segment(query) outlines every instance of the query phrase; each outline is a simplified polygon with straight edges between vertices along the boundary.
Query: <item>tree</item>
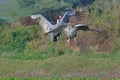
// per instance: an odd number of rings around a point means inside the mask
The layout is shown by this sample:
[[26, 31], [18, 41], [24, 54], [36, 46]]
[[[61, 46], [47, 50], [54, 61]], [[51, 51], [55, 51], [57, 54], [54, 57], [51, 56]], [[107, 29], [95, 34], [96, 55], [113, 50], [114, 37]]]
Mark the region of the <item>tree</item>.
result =
[[20, 7], [21, 9], [22, 7], [22, 12], [26, 12], [24, 13], [29, 12], [29, 15], [34, 14], [42, 14], [43, 15], [49, 20], [53, 23], [56, 23], [56, 17], [60, 12], [62, 15], [63, 11], [64, 11], [68, 8], [72, 7], [71, 6], [68, 2], [67, 4], [64, 0], [17, 0], [19, 1], [16, 0], [18, 4]]
[[90, 4], [94, 2], [96, 0], [64, 0], [64, 1], [72, 4], [72, 8], [76, 8], [78, 6], [85, 6]]
[[23, 15], [25, 13], [26, 15], [25, 16], [33, 14], [41, 14], [45, 16], [48, 20], [54, 23], [56, 23], [56, 17], [59, 13], [60, 14], [66, 13], [64, 12], [71, 8], [75, 9], [77, 6], [82, 6], [80, 5], [84, 6], [88, 4], [90, 4], [95, 0], [16, 0], [18, 4], [22, 10], [23, 11], [21, 11]]
[[24, 8], [27, 7], [33, 7], [35, 4], [35, 0], [17, 0], [18, 3], [20, 7]]

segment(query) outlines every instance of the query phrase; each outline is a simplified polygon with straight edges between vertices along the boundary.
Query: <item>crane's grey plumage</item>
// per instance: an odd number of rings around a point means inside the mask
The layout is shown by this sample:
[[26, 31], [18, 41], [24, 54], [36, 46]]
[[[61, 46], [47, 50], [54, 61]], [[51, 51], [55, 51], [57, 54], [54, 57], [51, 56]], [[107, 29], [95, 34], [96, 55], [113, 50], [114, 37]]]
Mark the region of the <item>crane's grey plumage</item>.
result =
[[66, 32], [67, 37], [68, 47], [70, 47], [70, 39], [74, 38], [75, 46], [76, 48], [76, 40], [77, 32], [78, 30], [87, 31], [94, 31], [100, 33], [102, 33], [102, 31], [100, 30], [89, 28], [89, 26], [85, 24], [76, 24], [78, 25], [73, 26], [75, 27], [69, 26], [63, 30]]

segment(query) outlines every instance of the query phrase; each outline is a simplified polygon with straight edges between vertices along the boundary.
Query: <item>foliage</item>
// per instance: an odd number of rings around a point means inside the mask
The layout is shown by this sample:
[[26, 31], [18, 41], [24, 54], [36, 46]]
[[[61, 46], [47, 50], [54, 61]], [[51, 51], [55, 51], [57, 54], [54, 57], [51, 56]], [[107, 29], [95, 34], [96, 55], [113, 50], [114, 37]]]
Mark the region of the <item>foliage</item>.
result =
[[75, 8], [79, 6], [79, 7], [88, 5], [94, 2], [94, 0], [65, 0], [63, 1], [71, 3], [73, 8]]
[[0, 25], [1, 25], [7, 22], [7, 20], [1, 19], [0, 20]]
[[[66, 46], [59, 48], [53, 47], [53, 45], [51, 41], [49, 40], [48, 39], [48, 43], [46, 39], [45, 40], [41, 42], [42, 39], [44, 38], [42, 32], [40, 27], [39, 29], [39, 26], [23, 27], [20, 25], [14, 24], [14, 25], [10, 27], [9, 25], [1, 25], [0, 28], [0, 53], [1, 51], [0, 55], [1, 55], [0, 57], [9, 58], [19, 59], [32, 60], [30, 59], [39, 60], [46, 59], [50, 57], [55, 56], [63, 55], [66, 48], [65, 48]], [[60, 47], [60, 42], [55, 46]], [[43, 48], [45, 47], [40, 45], [43, 44], [47, 47], [45, 48]], [[66, 51], [65, 53], [67, 53]], [[44, 42], [46, 43], [43, 43]], [[65, 50], [62, 50], [63, 49]]]
[[104, 31], [104, 34], [103, 35], [98, 37], [99, 39], [97, 40], [100, 40], [96, 43], [99, 43], [95, 45], [99, 45], [98, 44], [100, 45], [102, 42], [103, 45], [101, 45], [103, 47], [100, 47], [104, 49], [103, 50], [109, 51], [109, 53], [115, 52], [113, 51], [116, 49], [118, 42], [116, 45], [116, 41], [118, 37], [119, 39], [118, 35], [119, 35], [118, 29], [119, 31], [119, 25], [120, 25], [118, 21], [119, 21], [119, 13], [116, 11], [120, 9], [119, 2], [120, 1], [115, 0], [115, 2], [111, 1], [106, 1], [102, 0], [100, 1], [96, 1], [92, 4], [94, 5], [89, 6], [88, 11], [89, 9], [89, 13], [86, 23], [87, 23], [94, 27], [95, 28], [100, 29]]
[[[22, 59], [37, 59], [35, 60], [42, 59], [46, 59], [50, 57], [63, 55], [67, 54], [72, 55], [80, 55], [82, 51], [80, 48], [77, 50], [72, 50], [67, 48], [67, 43], [63, 44], [65, 41], [65, 39], [61, 39], [59, 42], [55, 43], [54, 44], [50, 42], [49, 38], [45, 38], [41, 30], [38, 26], [24, 27], [20, 25], [16, 25], [17, 23], [13, 22], [15, 23], [10, 25], [4, 24], [6, 25], [0, 25], [0, 52], [1, 57], [13, 58]], [[108, 1], [104, 2], [104, 0], [99, 1], [89, 0], [87, 4], [92, 3], [94, 3], [91, 5], [87, 5], [87, 7], [84, 6], [84, 7], [87, 11], [88, 9], [89, 14], [87, 15], [86, 24], [90, 24], [92, 27], [103, 30], [105, 33], [102, 35], [98, 35], [98, 34], [91, 36], [91, 34], [80, 34], [82, 35], [84, 39], [83, 40], [87, 45], [88, 46], [84, 45], [86, 47], [85, 51], [89, 54], [95, 55], [100, 53], [101, 52], [106, 53], [99, 56], [105, 58], [110, 56], [107, 53], [106, 55], [107, 52], [111, 53], [115, 52], [118, 53], [119, 49], [119, 41], [120, 43], [119, 36], [119, 11], [120, 10], [119, 1], [114, 2], [112, 1]], [[29, 0], [30, 1], [22, 0], [15, 1], [17, 0], [14, 1], [9, 4], [14, 4], [12, 5], [17, 7], [13, 8], [9, 5], [7, 5], [8, 3], [1, 4], [0, 6], [6, 6], [3, 8], [4, 7], [0, 7], [0, 10], [3, 10], [0, 14], [2, 15], [2, 17], [6, 18], [6, 16], [10, 16], [8, 18], [14, 17], [18, 20], [20, 16], [24, 16], [29, 15], [35, 13], [41, 13], [45, 15], [49, 14], [48, 17], [52, 14], [53, 15], [57, 15], [59, 12], [56, 11], [58, 11], [65, 12], [63, 11], [69, 7], [71, 7], [76, 4], [76, 5], [78, 8], [81, 2], [84, 5], [85, 5], [82, 0], [72, 1], [74, 0], [55, 0], [57, 1], [49, 0], [50, 1], [38, 0], [35, 1]], [[8, 11], [10, 11], [7, 9], [11, 9], [10, 13], [5, 11], [4, 10], [5, 9]], [[4, 15], [2, 14], [5, 13], [9, 15], [3, 16]], [[48, 4], [49, 2], [49, 5], [47, 6], [43, 4]], [[61, 37], [65, 37], [64, 33]], [[91, 41], [91, 40], [97, 40], [92, 42]], [[54, 3], [56, 5], [51, 5]], [[53, 12], [55, 12], [57, 13], [53, 14]], [[15, 4], [12, 3], [14, 2]], [[115, 11], [117, 11], [118, 9], [118, 12]], [[88, 37], [89, 39], [86, 38]]]
[[25, 47], [27, 42], [30, 41], [35, 38], [38, 38], [38, 35], [40, 38], [39, 33], [37, 36], [36, 34], [38, 30], [38, 27], [34, 26], [35, 27], [27, 28], [23, 28], [25, 27], [21, 28], [23, 27], [19, 28], [13, 29], [9, 27], [10, 28], [6, 28], [4, 27], [0, 29], [4, 31], [0, 32], [3, 34], [0, 35], [1, 39], [0, 43], [2, 43], [0, 45], [6, 45], [9, 50], [16, 50], [22, 52], [20, 51], [24, 51]]
[[24, 8], [25, 7], [33, 7], [35, 5], [35, 1], [31, 0], [18, 0], [18, 5], [19, 3], [20, 7]]
[[[74, 8], [76, 8], [72, 6], [76, 6], [76, 7], [80, 5], [81, 3], [85, 5], [92, 3], [95, 0], [77, 0], [73, 1], [61, 0], [33, 0], [35, 1], [31, 0], [11, 0], [11, 1], [0, 4], [0, 16], [2, 19], [6, 19], [10, 21], [15, 21], [19, 19], [21, 17], [33, 14], [41, 14], [48, 18], [48, 21], [49, 19], [52, 23], [53, 19], [55, 22], [56, 20], [55, 21], [56, 17], [59, 13], [62, 14], [67, 10], [73, 7]], [[53, 16], [53, 18], [50, 18], [50, 16]], [[54, 21], [53, 23], [55, 23]]]

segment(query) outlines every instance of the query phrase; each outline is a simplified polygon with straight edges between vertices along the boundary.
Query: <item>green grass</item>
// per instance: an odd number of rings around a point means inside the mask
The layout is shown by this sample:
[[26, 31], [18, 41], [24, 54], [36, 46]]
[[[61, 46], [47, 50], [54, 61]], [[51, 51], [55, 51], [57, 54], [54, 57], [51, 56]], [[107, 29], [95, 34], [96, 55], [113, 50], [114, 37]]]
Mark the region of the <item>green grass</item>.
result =
[[[110, 74], [107, 72], [111, 72], [116, 73], [118, 71], [119, 73], [120, 66], [119, 62], [120, 63], [119, 57], [114, 58], [110, 57], [104, 58], [99, 57], [99, 58], [95, 56], [89, 56], [83, 55], [79, 56], [73, 55], [66, 55], [58, 57], [54, 57], [44, 60], [27, 60], [9, 59], [1, 58], [0, 61], [0, 77], [3, 78], [13, 77], [24, 78], [39, 78], [37, 79], [42, 78], [44, 79], [49, 78], [47, 79], [56, 78], [81, 78], [81, 80], [92, 80], [96, 79], [107, 78], [107, 80], [110, 76], [108, 78], [107, 74]], [[84, 77], [87, 79], [82, 79], [82, 77]], [[58, 80], [60, 79], [56, 79], [54, 80]], [[19, 80], [18, 78], [17, 80]]]
[[5, 79], [1, 78], [0, 79], [1, 80], [97, 80], [95, 79], [89, 78], [83, 77], [85, 78], [3, 78]]
[[[99, 79], [94, 79], [85, 77], [83, 78], [0, 78], [0, 80], [97, 80]], [[109, 80], [120, 80], [120, 79], [114, 78], [110, 79], [106, 79]]]

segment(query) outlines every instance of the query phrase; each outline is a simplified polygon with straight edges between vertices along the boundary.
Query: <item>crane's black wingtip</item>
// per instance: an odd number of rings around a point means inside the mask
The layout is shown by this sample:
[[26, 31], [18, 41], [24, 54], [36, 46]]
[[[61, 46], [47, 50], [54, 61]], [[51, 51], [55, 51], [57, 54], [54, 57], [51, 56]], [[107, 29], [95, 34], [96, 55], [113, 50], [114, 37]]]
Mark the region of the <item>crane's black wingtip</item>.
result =
[[48, 35], [48, 33], [43, 34], [46, 35]]
[[102, 30], [96, 30], [96, 32], [100, 33], [104, 33], [103, 32]]

